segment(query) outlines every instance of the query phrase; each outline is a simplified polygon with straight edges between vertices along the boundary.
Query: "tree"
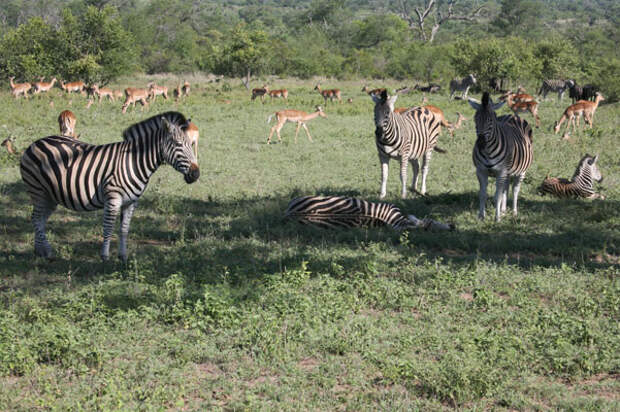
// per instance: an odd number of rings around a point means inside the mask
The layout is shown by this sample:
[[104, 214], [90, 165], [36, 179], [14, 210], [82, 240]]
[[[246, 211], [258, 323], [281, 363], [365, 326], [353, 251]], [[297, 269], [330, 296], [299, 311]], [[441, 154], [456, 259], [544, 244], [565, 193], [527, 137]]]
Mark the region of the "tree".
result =
[[500, 14], [492, 21], [492, 25], [496, 27], [502, 35], [507, 35], [516, 34], [527, 37], [532, 37], [539, 32], [540, 22], [543, 11], [543, 7], [542, 3], [536, 0], [502, 0]]
[[[401, 17], [405, 19], [411, 28], [416, 28], [424, 42], [433, 43], [436, 35], [441, 26], [450, 21], [463, 21], [476, 22], [481, 16], [481, 14], [484, 10], [484, 5], [480, 6], [466, 6], [462, 4], [459, 5], [459, 0], [447, 0], [444, 2], [433, 0], [424, 0], [421, 8], [417, 5], [419, 1], [414, 1], [416, 6], [411, 6], [412, 1], [408, 0], [400, 0], [399, 5]], [[432, 25], [429, 33], [424, 24], [430, 21]], [[413, 7], [413, 12], [410, 10]]]
[[231, 33], [230, 42], [224, 49], [222, 58], [219, 65], [221, 73], [234, 76], [244, 76], [243, 84], [249, 90], [252, 73], [260, 73], [267, 59], [266, 53], [267, 47], [267, 34], [261, 30], [251, 30], [244, 24], [238, 24]]

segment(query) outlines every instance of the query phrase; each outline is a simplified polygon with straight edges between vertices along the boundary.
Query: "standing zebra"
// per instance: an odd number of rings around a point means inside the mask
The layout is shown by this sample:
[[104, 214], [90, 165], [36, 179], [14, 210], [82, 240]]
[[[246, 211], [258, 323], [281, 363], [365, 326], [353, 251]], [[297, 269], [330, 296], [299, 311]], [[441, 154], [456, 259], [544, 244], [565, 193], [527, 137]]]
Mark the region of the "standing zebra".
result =
[[189, 122], [181, 113], [167, 112], [133, 125], [123, 132], [124, 141], [102, 145], [92, 145], [64, 136], [50, 136], [37, 140], [26, 150], [21, 159], [20, 170], [33, 206], [32, 220], [35, 231], [35, 254], [44, 257], [52, 257], [52, 249], [46, 238], [45, 227], [47, 220], [59, 204], [76, 211], [90, 211], [103, 208], [103, 244], [100, 254], [103, 260], [108, 260], [110, 242], [117, 214], [121, 215], [119, 246], [119, 257], [125, 262], [127, 257], [127, 239], [130, 221], [138, 200], [144, 191], [151, 176], [161, 164], [167, 163], [184, 175], [185, 181], [191, 184], [199, 178], [199, 169], [186, 132]]
[[538, 96], [543, 95], [544, 100], [549, 92], [558, 92], [558, 100], [561, 101], [566, 90], [574, 86], [575, 84], [574, 80], [552, 79], [544, 80], [538, 92]]
[[560, 178], [545, 178], [538, 190], [541, 195], [550, 194], [560, 198], [583, 198], [594, 199], [599, 198], [604, 199], [604, 196], [595, 192], [593, 186], [595, 181], [600, 183], [602, 180], [602, 175], [596, 163], [599, 155], [593, 156], [586, 154], [580, 161], [571, 180]]
[[473, 160], [480, 186], [479, 197], [479, 218], [484, 220], [487, 194], [488, 175], [496, 176], [495, 210], [496, 208], [495, 219], [499, 223], [501, 213], [506, 210], [506, 200], [510, 177], [513, 177], [513, 214], [517, 216], [517, 199], [521, 183], [533, 159], [532, 140], [532, 130], [528, 123], [517, 116], [507, 115], [497, 118], [495, 112], [504, 102], [494, 104], [490, 98], [489, 93], [484, 92], [481, 104], [469, 98], [470, 105], [476, 110], [475, 119], [477, 138], [473, 151]]
[[428, 218], [420, 220], [413, 215], [406, 216], [401, 213], [400, 209], [389, 203], [375, 203], [356, 198], [337, 196], [307, 196], [291, 199], [284, 216], [297, 220], [301, 223], [312, 224], [327, 228], [377, 227], [387, 225], [398, 231], [420, 228], [427, 230], [454, 230], [454, 225], [440, 223]]
[[375, 103], [374, 113], [376, 144], [381, 165], [382, 176], [380, 198], [384, 198], [386, 194], [389, 163], [390, 158], [400, 159], [401, 171], [400, 175], [402, 187], [401, 194], [402, 198], [406, 198], [406, 186], [408, 162], [412, 162], [413, 172], [412, 190], [416, 191], [419, 169], [419, 159], [423, 157], [421, 193], [423, 196], [426, 191], [426, 178], [432, 151], [445, 152], [436, 147], [437, 139], [441, 128], [441, 124], [435, 115], [428, 108], [416, 107], [399, 114], [394, 112], [394, 105], [398, 95], [388, 97], [385, 90], [379, 95], [370, 95]]
[[452, 99], [456, 91], [462, 91], [462, 99], [467, 98], [467, 94], [469, 89], [472, 85], [476, 84], [476, 80], [473, 74], [469, 74], [468, 76], [460, 80], [458, 79], [453, 79], [450, 83], [450, 99]]

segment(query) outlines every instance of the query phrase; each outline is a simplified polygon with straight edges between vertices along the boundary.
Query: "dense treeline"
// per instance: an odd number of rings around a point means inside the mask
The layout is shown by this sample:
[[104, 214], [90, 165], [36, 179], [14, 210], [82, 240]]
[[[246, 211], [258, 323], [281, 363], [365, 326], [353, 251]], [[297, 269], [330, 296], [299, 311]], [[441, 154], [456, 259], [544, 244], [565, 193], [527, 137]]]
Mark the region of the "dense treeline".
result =
[[[56, 75], [68, 79], [79, 78], [88, 81], [108, 81], [120, 75], [140, 71], [147, 73], [205, 71], [232, 76], [272, 74], [307, 78], [315, 75], [339, 77], [406, 78], [447, 83], [452, 77], [475, 72], [482, 85], [495, 76], [513, 82], [538, 82], [541, 78], [566, 77], [600, 86], [612, 99], [620, 97], [620, 57], [616, 46], [619, 42], [620, 5], [614, 0], [573, 1], [567, 0], [500, 0], [496, 1], [458, 0], [450, 10], [449, 2], [422, 0], [387, 1], [369, 0], [315, 0], [309, 1], [261, 0], [152, 0], [7, 0], [0, 4], [0, 76], [14, 75], [21, 80]], [[427, 19], [420, 25], [414, 9], [422, 10], [432, 2]]]

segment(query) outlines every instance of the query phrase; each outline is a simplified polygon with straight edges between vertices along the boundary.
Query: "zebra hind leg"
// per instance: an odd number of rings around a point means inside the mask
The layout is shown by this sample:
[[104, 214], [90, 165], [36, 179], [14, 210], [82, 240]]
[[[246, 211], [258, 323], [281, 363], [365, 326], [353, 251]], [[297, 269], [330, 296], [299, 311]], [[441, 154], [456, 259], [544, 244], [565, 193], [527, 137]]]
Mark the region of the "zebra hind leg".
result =
[[34, 204], [32, 216], [32, 221], [35, 232], [34, 245], [35, 255], [47, 258], [53, 258], [53, 251], [46, 237], [46, 225], [47, 221], [56, 208], [57, 205], [50, 202], [38, 202]]
[[119, 235], [119, 243], [118, 256], [123, 262], [127, 262], [127, 242], [130, 224], [131, 219], [134, 211], [137, 205], [137, 201], [132, 203], [121, 208], [121, 221]]
[[412, 184], [412, 190], [413, 192], [417, 192], [417, 188], [419, 173], [420, 166], [419, 165], [419, 160], [417, 159], [410, 159], [410, 161], [412, 168], [413, 173]]
[[110, 241], [112, 236], [116, 218], [121, 208], [121, 201], [114, 199], [107, 199], [104, 206], [103, 221], [103, 242], [101, 252], [101, 257], [103, 261], [107, 261], [109, 258]]
[[426, 193], [426, 180], [429, 168], [429, 166], [432, 154], [432, 150], [428, 150], [430, 151], [426, 152], [423, 158], [422, 165], [422, 178], [420, 194], [425, 195]]
[[522, 174], [514, 177], [513, 190], [513, 208], [512, 206], [514, 216], [517, 216], [517, 208], [518, 196], [520, 189], [521, 182], [524, 180], [524, 174]]

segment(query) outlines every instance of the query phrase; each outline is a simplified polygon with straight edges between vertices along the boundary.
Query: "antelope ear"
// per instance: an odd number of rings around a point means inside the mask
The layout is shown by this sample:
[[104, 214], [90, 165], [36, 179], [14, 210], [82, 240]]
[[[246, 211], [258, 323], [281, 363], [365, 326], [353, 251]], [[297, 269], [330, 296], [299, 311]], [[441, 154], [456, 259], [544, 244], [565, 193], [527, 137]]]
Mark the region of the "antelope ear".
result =
[[470, 98], [469, 97], [468, 102], [473, 109], [477, 111], [480, 110], [481, 106], [481, 104], [476, 100], [472, 98]]

